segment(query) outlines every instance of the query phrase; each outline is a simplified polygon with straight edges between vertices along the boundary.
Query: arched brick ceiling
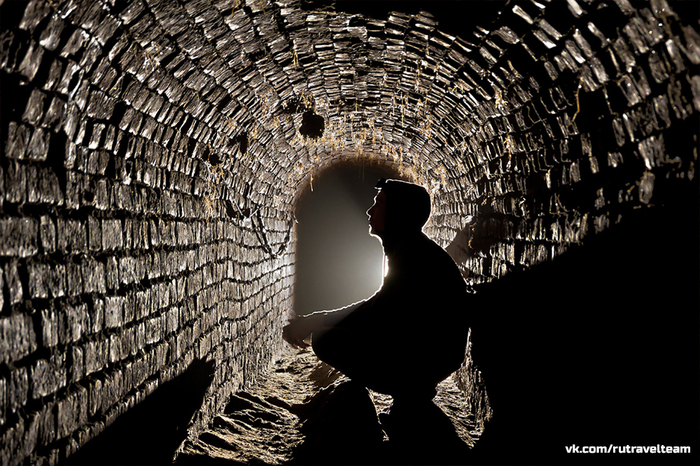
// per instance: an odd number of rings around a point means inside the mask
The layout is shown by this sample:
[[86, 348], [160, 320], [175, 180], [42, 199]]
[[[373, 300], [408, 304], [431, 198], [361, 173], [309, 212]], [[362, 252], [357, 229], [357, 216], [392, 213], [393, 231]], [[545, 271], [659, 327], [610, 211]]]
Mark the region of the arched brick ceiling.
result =
[[[187, 115], [178, 126], [196, 139], [194, 154], [206, 160], [216, 157], [243, 179], [256, 179], [256, 192], [267, 191], [271, 185], [280, 196], [292, 196], [319, 168], [341, 158], [361, 155], [392, 163], [427, 180], [444, 181], [447, 169], [463, 173], [466, 167], [455, 158], [455, 133], [465, 139], [475, 134], [473, 108], [487, 104], [483, 112], [494, 113], [494, 92], [483, 90], [475, 85], [487, 61], [500, 54], [497, 49], [479, 48], [458, 38], [441, 33], [429, 13], [414, 15], [393, 13], [385, 21], [337, 12], [303, 10], [299, 1], [269, 3], [260, 1], [247, 2], [145, 2], [133, 2], [121, 11], [114, 7], [113, 26], [117, 31], [120, 63], [136, 78], [127, 85], [126, 100], [136, 111], [124, 116], [133, 131], [146, 131], [151, 119], [164, 119], [170, 103], [185, 109]], [[305, 138], [299, 134], [304, 112], [311, 109], [323, 119], [325, 128], [321, 139]], [[92, 8], [101, 20], [82, 20], [86, 26], [108, 28], [104, 8]], [[515, 34], [503, 27], [498, 37], [508, 43], [518, 42]], [[246, 154], [240, 151], [243, 138], [249, 142]]]
[[[67, 53], [75, 52], [83, 71], [90, 71], [92, 84], [103, 91], [105, 102], [90, 101], [95, 119], [118, 116], [120, 129], [157, 141], [170, 137], [195, 157], [233, 173], [232, 186], [241, 192], [244, 181], [255, 180], [249, 196], [260, 194], [290, 197], [320, 168], [342, 158], [361, 156], [396, 165], [410, 177], [437, 187], [446, 180], [448, 171], [460, 177], [481, 161], [462, 157], [464, 150], [488, 118], [506, 112], [510, 105], [505, 93], [527, 93], [528, 82], [506, 63], [499, 63], [498, 71], [486, 72], [508, 48], [519, 41], [517, 33], [504, 26], [483, 35], [482, 43], [472, 43], [441, 32], [435, 19], [429, 13], [407, 14], [396, 12], [383, 19], [332, 11], [308, 9], [301, 1], [196, 1], [182, 2], [141, 0], [125, 2], [36, 2], [36, 24], [55, 11], [64, 21], [50, 17], [56, 34], [41, 39], [44, 46], [57, 42], [64, 28], [75, 27]], [[323, 119], [325, 128], [321, 139], [300, 136], [304, 111], [312, 110]], [[115, 80], [110, 67], [122, 68], [127, 77]], [[189, 136], [187, 142], [170, 132]]]
[[[504, 2], [502, 13], [459, 36], [443, 32], [436, 18], [427, 12], [390, 12], [387, 16], [345, 12], [313, 2], [299, 0], [97, 1], [35, 1], [20, 16], [19, 29], [34, 35], [31, 48], [16, 59], [18, 72], [31, 82], [37, 73], [42, 54], [57, 51], [67, 64], [44, 65], [47, 81], [42, 87], [67, 96], [65, 133], [76, 145], [122, 152], [138, 182], [176, 190], [195, 176], [193, 194], [205, 197], [209, 206], [233, 213], [241, 206], [289, 211], [299, 191], [324, 167], [344, 158], [357, 158], [389, 164], [438, 195], [433, 223], [446, 234], [434, 234], [445, 246], [486, 203], [500, 217], [489, 227], [489, 215], [482, 215], [482, 227], [497, 240], [527, 237], [552, 243], [515, 258], [513, 251], [491, 251], [490, 256], [506, 262], [534, 263], [556, 254], [552, 248], [578, 241], [592, 227], [601, 231], [612, 219], [603, 211], [612, 198], [648, 205], [655, 178], [694, 175], [694, 157], [685, 146], [678, 163], [665, 155], [671, 139], [663, 133], [700, 108], [700, 78], [694, 70], [700, 62], [700, 38], [694, 18], [682, 18], [663, 0], [631, 4], [628, 0], [602, 1], [585, 0]], [[322, 137], [305, 137], [305, 121], [323, 128]], [[583, 189], [573, 188], [588, 176], [599, 177]], [[31, 98], [48, 99], [40, 92], [31, 95], [26, 108], [38, 108]], [[618, 176], [615, 186], [601, 191], [609, 178]]]

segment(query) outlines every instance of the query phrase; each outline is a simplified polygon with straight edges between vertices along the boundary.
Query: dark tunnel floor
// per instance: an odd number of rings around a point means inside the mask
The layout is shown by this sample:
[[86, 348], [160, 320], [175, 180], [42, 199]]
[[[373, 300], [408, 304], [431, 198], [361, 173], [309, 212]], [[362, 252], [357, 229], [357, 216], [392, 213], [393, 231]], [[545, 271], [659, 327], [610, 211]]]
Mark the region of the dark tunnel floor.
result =
[[263, 374], [249, 390], [235, 394], [222, 414], [216, 417], [209, 430], [193, 440], [186, 440], [181, 446], [175, 461], [179, 464], [439, 464], [465, 463], [480, 432], [471, 416], [464, 396], [452, 376], [438, 385], [438, 392], [433, 405], [422, 413], [413, 412], [402, 418], [395, 412], [388, 416], [392, 402], [391, 397], [357, 388], [344, 376], [318, 360], [311, 350], [299, 351], [286, 350], [271, 368]]

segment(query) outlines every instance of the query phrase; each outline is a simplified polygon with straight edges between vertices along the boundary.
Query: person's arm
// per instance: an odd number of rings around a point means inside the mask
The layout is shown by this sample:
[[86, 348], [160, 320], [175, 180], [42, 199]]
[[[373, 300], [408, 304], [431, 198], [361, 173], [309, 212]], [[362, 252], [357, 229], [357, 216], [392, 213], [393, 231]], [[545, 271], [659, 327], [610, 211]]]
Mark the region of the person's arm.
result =
[[317, 335], [334, 326], [369, 300], [364, 300], [344, 307], [332, 310], [317, 311], [304, 316], [298, 317], [283, 328], [283, 337], [289, 344], [295, 348], [304, 348], [310, 346], [306, 341], [314, 332]]

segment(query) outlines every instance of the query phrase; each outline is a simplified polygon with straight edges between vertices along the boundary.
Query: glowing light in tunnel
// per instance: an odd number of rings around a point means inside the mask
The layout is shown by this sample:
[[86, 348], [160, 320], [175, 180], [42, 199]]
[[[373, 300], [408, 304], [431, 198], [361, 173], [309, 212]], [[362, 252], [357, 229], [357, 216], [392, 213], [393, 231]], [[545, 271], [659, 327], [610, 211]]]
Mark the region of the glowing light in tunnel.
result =
[[373, 188], [380, 177], [397, 177], [395, 173], [375, 167], [348, 166], [341, 165], [314, 176], [314, 191], [307, 190], [300, 198], [297, 207], [297, 244], [295, 296], [295, 310], [299, 315], [317, 310], [341, 307], [371, 296], [380, 286], [387, 269], [380, 240], [370, 235], [366, 211], [372, 204], [377, 191]]

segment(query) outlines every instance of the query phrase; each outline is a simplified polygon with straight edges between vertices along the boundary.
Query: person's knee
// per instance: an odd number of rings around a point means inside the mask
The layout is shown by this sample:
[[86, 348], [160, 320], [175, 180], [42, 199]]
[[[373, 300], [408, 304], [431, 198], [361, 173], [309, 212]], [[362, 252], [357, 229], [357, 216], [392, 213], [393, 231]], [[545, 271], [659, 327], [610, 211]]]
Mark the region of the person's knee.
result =
[[317, 357], [322, 361], [332, 366], [336, 367], [339, 357], [338, 343], [337, 338], [334, 338], [334, 332], [329, 332], [319, 335], [312, 335], [312, 348]]
[[324, 357], [322, 355], [326, 355], [326, 348], [325, 339], [321, 336], [316, 335], [312, 335], [311, 346], [314, 352], [318, 358], [325, 361]]

